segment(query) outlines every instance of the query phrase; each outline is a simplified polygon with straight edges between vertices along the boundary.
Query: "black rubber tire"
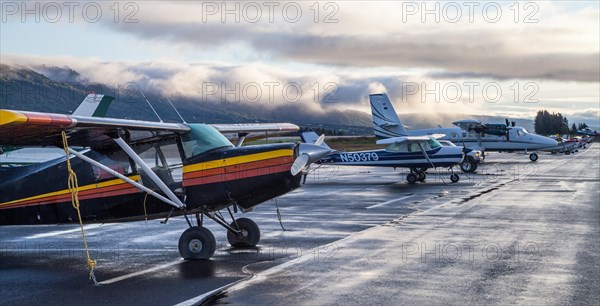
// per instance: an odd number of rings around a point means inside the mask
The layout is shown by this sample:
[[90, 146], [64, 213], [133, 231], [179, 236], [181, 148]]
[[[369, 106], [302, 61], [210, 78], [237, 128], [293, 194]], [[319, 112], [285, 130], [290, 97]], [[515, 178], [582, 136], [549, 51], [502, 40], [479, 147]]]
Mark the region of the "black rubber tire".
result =
[[244, 233], [244, 238], [239, 237], [229, 231], [227, 233], [227, 237], [229, 242], [231, 246], [236, 247], [253, 247], [257, 245], [260, 240], [261, 235], [260, 230], [258, 226], [253, 220], [246, 218], [238, 218], [237, 220], [229, 225], [233, 228], [242, 230]]
[[531, 153], [529, 157], [532, 162], [536, 162], [538, 159], [539, 158], [537, 153]]
[[565, 151], [566, 156], [567, 155], [570, 155], [571, 153], [571, 152], [567, 150], [568, 151]]
[[203, 227], [193, 226], [184, 231], [180, 237], [178, 246], [180, 254], [184, 259], [195, 260], [208, 259], [214, 255], [216, 248], [216, 240], [211, 231]]
[[450, 177], [450, 180], [454, 183], [458, 182], [460, 179], [459, 175], [453, 173]]
[[415, 184], [418, 180], [417, 175], [413, 174], [414, 173], [409, 173], [406, 178], [408, 183], [411, 184]]
[[426, 174], [423, 172], [421, 172], [417, 174], [417, 180], [420, 182], [424, 182], [426, 178]]

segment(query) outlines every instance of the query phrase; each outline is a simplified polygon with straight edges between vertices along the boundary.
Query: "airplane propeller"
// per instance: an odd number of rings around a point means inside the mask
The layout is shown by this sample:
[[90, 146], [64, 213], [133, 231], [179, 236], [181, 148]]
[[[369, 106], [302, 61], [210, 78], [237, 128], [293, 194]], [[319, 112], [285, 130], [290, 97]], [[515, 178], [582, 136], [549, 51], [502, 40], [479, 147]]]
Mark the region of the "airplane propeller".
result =
[[302, 143], [297, 145], [297, 151], [296, 158], [294, 161], [290, 170], [291, 174], [294, 176], [303, 171], [307, 167], [333, 151], [330, 149], [316, 144], [320, 141], [322, 143], [325, 136], [321, 136], [315, 144]]
[[295, 159], [290, 170], [291, 174], [294, 176], [301, 172], [307, 165], [309, 160], [309, 156], [306, 154], [302, 154]]
[[323, 134], [315, 141], [315, 145], [322, 146], [320, 145], [324, 142], [325, 136], [325, 134]]

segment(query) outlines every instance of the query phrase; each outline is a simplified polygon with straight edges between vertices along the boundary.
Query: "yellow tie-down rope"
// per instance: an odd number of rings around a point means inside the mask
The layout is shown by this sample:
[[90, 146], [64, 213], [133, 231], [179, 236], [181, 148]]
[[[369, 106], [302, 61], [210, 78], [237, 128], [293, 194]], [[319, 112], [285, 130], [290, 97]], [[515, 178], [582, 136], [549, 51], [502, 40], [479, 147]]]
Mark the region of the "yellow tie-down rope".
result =
[[62, 131], [62, 135], [63, 147], [65, 151], [67, 167], [69, 175], [68, 180], [68, 188], [71, 194], [72, 206], [77, 212], [85, 249], [87, 260], [87, 264], [89, 268], [89, 277], [94, 283], [94, 285], [98, 285], [94, 274], [94, 269], [96, 264], [96, 260], [93, 260], [90, 256], [87, 243], [83, 225], [80, 211], [80, 207], [78, 195], [78, 186], [77, 175], [72, 169], [69, 156], [69, 148], [65, 131]]

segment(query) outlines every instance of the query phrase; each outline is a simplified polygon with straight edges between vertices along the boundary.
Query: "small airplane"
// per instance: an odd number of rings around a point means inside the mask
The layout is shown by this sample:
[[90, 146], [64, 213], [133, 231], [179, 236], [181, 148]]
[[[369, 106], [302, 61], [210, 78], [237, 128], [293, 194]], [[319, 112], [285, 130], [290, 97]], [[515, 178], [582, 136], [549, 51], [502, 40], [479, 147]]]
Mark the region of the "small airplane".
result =
[[[426, 181], [426, 168], [448, 167], [452, 171], [452, 167], [458, 164], [463, 160], [464, 156], [463, 148], [455, 146], [443, 146], [436, 140], [444, 135], [409, 136], [395, 137], [379, 140], [378, 139], [377, 144], [388, 145], [385, 149], [348, 152], [341, 152], [332, 150], [324, 141], [324, 135], [319, 137], [315, 132], [303, 132], [300, 137], [304, 143], [314, 144], [323, 146], [323, 148], [331, 150], [331, 152], [320, 159], [317, 163], [324, 165], [367, 166], [389, 167], [398, 168], [398, 167], [411, 169], [406, 178], [407, 182], [412, 184]], [[452, 173], [449, 178], [453, 182], [458, 182], [460, 178], [458, 174]]]
[[533, 151], [529, 156], [531, 161], [538, 161], [538, 155], [535, 150], [551, 148], [555, 147], [558, 143], [553, 139], [532, 133], [529, 133], [525, 128], [515, 126], [513, 121], [512, 125], [506, 124], [484, 124], [476, 120], [463, 120], [452, 123], [458, 127], [452, 128], [435, 128], [415, 130], [406, 130], [395, 111], [393, 106], [386, 94], [372, 94], [369, 96], [372, 111], [375, 133], [378, 138], [390, 138], [395, 137], [440, 134], [444, 134], [443, 140], [449, 140], [455, 143], [461, 144], [465, 147], [482, 151], [484, 155], [486, 151], [498, 151], [503, 152], [526, 151], [524, 152]]
[[565, 155], [569, 155], [578, 151], [579, 144], [579, 140], [571, 139], [563, 139], [562, 137], [558, 137], [554, 138], [556, 136], [550, 136], [558, 142], [557, 146], [550, 148], [544, 149], [541, 151], [549, 152], [552, 154], [560, 153], [564, 153]]
[[583, 135], [592, 136], [592, 137], [596, 136], [600, 136], [600, 133], [599, 133], [596, 131], [589, 128], [584, 128], [586, 129], [578, 130], [577, 132], [578, 134]]
[[[205, 216], [226, 229], [229, 243], [233, 246], [254, 246], [260, 241], [260, 230], [255, 222], [247, 218], [234, 218], [234, 211], [250, 212], [255, 206], [299, 187], [303, 170], [331, 151], [320, 146], [300, 143], [288, 143], [245, 146], [234, 146], [222, 133], [253, 133], [275, 131], [298, 131], [298, 126], [286, 123], [218, 124], [181, 123], [170, 123], [99, 117], [94, 115], [102, 103], [97, 101], [83, 116], [78, 111], [71, 115], [0, 109], [0, 144], [8, 146], [58, 147], [65, 149], [65, 156], [29, 165], [0, 167], [0, 224], [48, 224], [78, 222], [128, 221], [163, 218], [167, 221], [171, 215], [183, 215], [189, 227], [179, 238], [178, 249], [184, 259], [208, 259], [214, 254], [216, 247], [215, 236], [202, 224]], [[69, 168], [77, 174], [79, 211], [72, 206], [72, 191], [68, 186]], [[188, 216], [195, 216], [196, 222], [194, 226]], [[232, 222], [226, 222], [226, 215], [231, 216]]]

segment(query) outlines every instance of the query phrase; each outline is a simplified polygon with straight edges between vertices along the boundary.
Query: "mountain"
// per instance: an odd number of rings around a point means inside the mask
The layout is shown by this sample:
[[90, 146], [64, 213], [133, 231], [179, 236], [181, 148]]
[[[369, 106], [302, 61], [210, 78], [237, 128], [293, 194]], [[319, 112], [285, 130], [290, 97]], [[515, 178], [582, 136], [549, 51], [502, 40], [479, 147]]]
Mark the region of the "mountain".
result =
[[[339, 110], [317, 111], [311, 110], [300, 104], [291, 104], [268, 106], [258, 104], [223, 102], [203, 102], [196, 99], [181, 97], [169, 97], [187, 122], [228, 123], [257, 122], [289, 122], [297, 124], [304, 128], [320, 128], [347, 135], [372, 135], [371, 117], [368, 113], [352, 110]], [[0, 64], [0, 108], [71, 114], [87, 94], [90, 87], [90, 81], [84, 78], [77, 72], [67, 67], [40, 66], [34, 70], [21, 66], [12, 66]], [[157, 121], [158, 120], [141, 93], [132, 84], [118, 89], [95, 83], [93, 84], [94, 92], [110, 95], [116, 98], [106, 115], [110, 117]], [[454, 121], [471, 118], [492, 123], [504, 123], [504, 118], [489, 116], [474, 116], [462, 114], [448, 113], [425, 114], [414, 113], [401, 115], [404, 124], [415, 129], [435, 127], [439, 124], [445, 127], [450, 127]], [[156, 93], [143, 92], [164, 122], [177, 122], [181, 121], [169, 103]], [[533, 120], [515, 120], [518, 125], [533, 131]]]

